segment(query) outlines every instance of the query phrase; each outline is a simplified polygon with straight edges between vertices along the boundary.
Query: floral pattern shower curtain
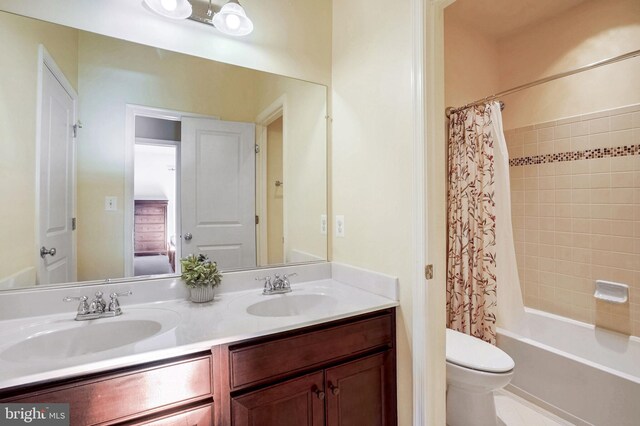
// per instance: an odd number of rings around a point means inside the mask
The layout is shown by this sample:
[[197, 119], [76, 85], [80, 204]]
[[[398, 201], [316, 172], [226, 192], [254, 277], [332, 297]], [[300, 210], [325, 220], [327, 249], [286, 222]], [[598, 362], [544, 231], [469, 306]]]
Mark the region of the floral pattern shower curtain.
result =
[[496, 106], [489, 104], [467, 108], [451, 114], [449, 127], [448, 170], [448, 245], [447, 268], [447, 327], [482, 339], [494, 345], [496, 340], [496, 316], [497, 304], [496, 281], [496, 213], [494, 197], [494, 142], [491, 131], [490, 109]]

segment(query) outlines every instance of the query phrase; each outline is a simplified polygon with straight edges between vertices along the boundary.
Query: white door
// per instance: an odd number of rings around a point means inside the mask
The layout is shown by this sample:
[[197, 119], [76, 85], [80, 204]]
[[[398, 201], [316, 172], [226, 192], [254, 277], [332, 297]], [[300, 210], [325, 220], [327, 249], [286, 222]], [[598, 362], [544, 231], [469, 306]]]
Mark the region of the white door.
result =
[[256, 267], [255, 206], [255, 125], [251, 123], [229, 122], [203, 118], [182, 117], [181, 163], [181, 228], [182, 256], [205, 253], [223, 269]]
[[[74, 128], [76, 113], [76, 95], [66, 90], [64, 86], [45, 63], [43, 67], [39, 137], [39, 156], [37, 173], [39, 177], [38, 206], [38, 238], [37, 253], [39, 261], [38, 284], [45, 284], [71, 282], [76, 281], [76, 263], [74, 250], [72, 222], [74, 205]], [[64, 79], [60, 73], [59, 78]], [[44, 253], [45, 248], [49, 253]]]

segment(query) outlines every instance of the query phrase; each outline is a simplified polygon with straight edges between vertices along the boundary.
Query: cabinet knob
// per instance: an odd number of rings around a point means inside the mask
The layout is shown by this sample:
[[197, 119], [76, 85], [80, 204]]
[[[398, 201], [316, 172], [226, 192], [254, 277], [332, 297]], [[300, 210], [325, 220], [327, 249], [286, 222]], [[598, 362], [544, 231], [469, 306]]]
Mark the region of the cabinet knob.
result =
[[318, 399], [323, 400], [325, 397], [325, 392], [324, 392], [320, 390], [316, 390], [315, 392], [318, 398]]
[[329, 386], [328, 386], [331, 391], [333, 395], [339, 395], [340, 391], [340, 389], [339, 388], [335, 386], [330, 383], [329, 382]]

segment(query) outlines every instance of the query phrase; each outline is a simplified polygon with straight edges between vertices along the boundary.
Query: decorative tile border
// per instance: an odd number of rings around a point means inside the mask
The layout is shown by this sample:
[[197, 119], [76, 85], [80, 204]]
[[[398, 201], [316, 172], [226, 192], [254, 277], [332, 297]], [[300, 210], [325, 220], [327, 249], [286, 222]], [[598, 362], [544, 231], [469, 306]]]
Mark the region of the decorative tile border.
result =
[[620, 157], [640, 154], [640, 145], [632, 145], [628, 146], [622, 146], [611, 148], [599, 148], [568, 152], [532, 156], [509, 159], [509, 166], [520, 166], [544, 164], [549, 163], [571, 161], [602, 158], [616, 157]]

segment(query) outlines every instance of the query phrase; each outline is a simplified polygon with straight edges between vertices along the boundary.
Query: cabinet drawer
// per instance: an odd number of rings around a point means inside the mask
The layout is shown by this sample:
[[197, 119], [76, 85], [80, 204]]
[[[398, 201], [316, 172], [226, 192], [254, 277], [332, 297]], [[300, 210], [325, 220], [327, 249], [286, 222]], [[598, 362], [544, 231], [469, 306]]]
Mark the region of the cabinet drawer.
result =
[[244, 347], [240, 345], [229, 348], [230, 378], [231, 391], [248, 386], [274, 380], [281, 376], [289, 375], [293, 373], [381, 347], [391, 347], [393, 338], [393, 321], [390, 313], [382, 316], [367, 319], [322, 330], [308, 332], [304, 334], [285, 337]]
[[136, 252], [166, 252], [166, 244], [161, 241], [159, 242], [135, 242], [135, 248]]
[[212, 408], [210, 403], [208, 405], [171, 415], [158, 418], [140, 423], [134, 423], [135, 426], [210, 426], [213, 424], [212, 415]]
[[163, 215], [143, 215], [145, 216], [136, 215], [135, 218], [135, 223], [138, 224], [142, 224], [155, 223], [164, 224], [165, 222], [165, 216]]
[[136, 224], [135, 227], [135, 231], [136, 233], [153, 232], [160, 232], [164, 233], [165, 229], [165, 227], [164, 223], [160, 223], [158, 224]]
[[135, 233], [135, 241], [158, 241], [163, 242], [165, 237], [164, 232], [137, 232], [139, 233]]
[[212, 395], [211, 376], [211, 356], [206, 356], [142, 370], [101, 377], [58, 387], [46, 389], [13, 399], [9, 402], [58, 403], [70, 403], [70, 424], [75, 425], [88, 425], [103, 424], [147, 414], [153, 411], [180, 405]]
[[160, 215], [164, 214], [165, 210], [165, 207], [161, 206], [136, 206], [135, 209], [135, 214], [148, 215]]

